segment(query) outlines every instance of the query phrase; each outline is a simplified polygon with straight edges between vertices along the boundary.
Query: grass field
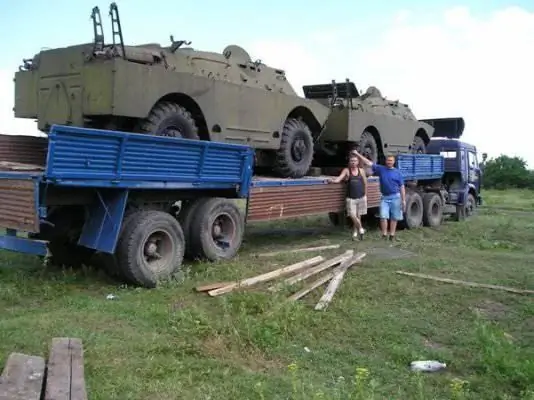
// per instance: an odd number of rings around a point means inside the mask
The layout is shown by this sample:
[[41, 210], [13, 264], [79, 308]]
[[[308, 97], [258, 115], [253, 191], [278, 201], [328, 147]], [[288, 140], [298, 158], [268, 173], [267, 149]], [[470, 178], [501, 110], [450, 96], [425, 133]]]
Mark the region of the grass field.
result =
[[[485, 283], [534, 289], [534, 192], [484, 192], [488, 204], [469, 222], [449, 222], [437, 230], [427, 229], [400, 232], [397, 247], [416, 253], [413, 258], [389, 259], [373, 255], [371, 249], [387, 247], [375, 230], [362, 243], [350, 242], [347, 232], [330, 227], [325, 217], [250, 227], [243, 252], [234, 262], [215, 265], [195, 265], [184, 273], [183, 280], [154, 290], [119, 287], [102, 274], [91, 270], [77, 271], [44, 270], [34, 258], [0, 252], [0, 365], [13, 351], [46, 356], [52, 336], [78, 336], [84, 341], [89, 399], [229, 399], [534, 399], [534, 297], [493, 290], [464, 287], [397, 275], [399, 269]], [[312, 310], [322, 292], [320, 288], [295, 305], [282, 302], [288, 293], [266, 294], [263, 290], [229, 294], [214, 298], [193, 292], [194, 285], [251, 276], [313, 256], [308, 254], [261, 258], [253, 257], [258, 251], [339, 243], [343, 248], [322, 254], [331, 257], [349, 248], [371, 252], [363, 264], [348, 271], [328, 310], [321, 312]], [[436, 359], [447, 363], [447, 370], [429, 375], [410, 372], [410, 361]], [[118, 297], [114, 300], [105, 299], [111, 292]]]

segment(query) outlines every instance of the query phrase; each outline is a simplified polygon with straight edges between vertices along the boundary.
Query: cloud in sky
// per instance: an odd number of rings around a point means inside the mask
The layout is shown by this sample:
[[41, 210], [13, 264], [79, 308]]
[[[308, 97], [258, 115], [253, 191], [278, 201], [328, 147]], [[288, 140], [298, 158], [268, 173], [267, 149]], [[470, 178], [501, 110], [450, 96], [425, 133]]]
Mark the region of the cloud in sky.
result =
[[[534, 168], [534, 130], [530, 121], [534, 88], [534, 14], [518, 7], [506, 7], [482, 16], [473, 16], [466, 7], [453, 7], [430, 19], [425, 15], [403, 10], [388, 21], [380, 21], [380, 27], [366, 31], [353, 29], [331, 30], [312, 29], [297, 39], [288, 38], [283, 41], [256, 38], [247, 43], [239, 43], [253, 56], [270, 65], [285, 69], [289, 79], [301, 94], [301, 85], [330, 82], [333, 78], [341, 82], [348, 76], [362, 91], [371, 85], [378, 87], [383, 95], [409, 104], [419, 118], [462, 116], [467, 120], [464, 139], [475, 144], [481, 152], [488, 152], [492, 157], [501, 154], [518, 155], [526, 159]], [[30, 134], [36, 131], [34, 122], [29, 120], [14, 120], [13, 115], [13, 71], [0, 70], [0, 133]]]

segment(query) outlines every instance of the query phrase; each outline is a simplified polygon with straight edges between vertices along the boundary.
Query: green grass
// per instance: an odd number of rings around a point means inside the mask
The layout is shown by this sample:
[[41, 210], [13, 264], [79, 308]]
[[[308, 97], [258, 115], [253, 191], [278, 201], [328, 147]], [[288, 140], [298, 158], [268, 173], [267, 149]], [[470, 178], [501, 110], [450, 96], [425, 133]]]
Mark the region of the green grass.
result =
[[[473, 281], [534, 289], [534, 216], [534, 192], [485, 192], [489, 208], [465, 223], [448, 222], [441, 228], [399, 232], [400, 247], [415, 253], [416, 257], [396, 260], [370, 257], [360, 266], [349, 271], [326, 312], [312, 310], [323, 290], [316, 290], [296, 304], [283, 303], [287, 293], [272, 295], [260, 290], [232, 293], [215, 298], [192, 291], [197, 284], [247, 277], [313, 256], [285, 254], [274, 258], [256, 258], [254, 254], [282, 248], [340, 243], [343, 248], [322, 254], [331, 257], [344, 250], [385, 246], [375, 230], [362, 244], [349, 241], [347, 232], [329, 227], [325, 217], [251, 227], [239, 258], [232, 262], [211, 265], [197, 264], [186, 270], [182, 280], [153, 290], [119, 287], [102, 274], [89, 269], [76, 272], [42, 268], [34, 258], [0, 252], [0, 365], [14, 351], [46, 356], [52, 336], [82, 337], [86, 353], [85, 369], [90, 399], [359, 399], [534, 399], [534, 298], [499, 291], [464, 287], [397, 275], [393, 272], [399, 269]], [[410, 372], [408, 363], [420, 359], [437, 359], [447, 363], [447, 370], [429, 375]], [[501, 208], [513, 206], [523, 213], [501, 212]], [[119, 296], [114, 300], [105, 300], [109, 292]]]

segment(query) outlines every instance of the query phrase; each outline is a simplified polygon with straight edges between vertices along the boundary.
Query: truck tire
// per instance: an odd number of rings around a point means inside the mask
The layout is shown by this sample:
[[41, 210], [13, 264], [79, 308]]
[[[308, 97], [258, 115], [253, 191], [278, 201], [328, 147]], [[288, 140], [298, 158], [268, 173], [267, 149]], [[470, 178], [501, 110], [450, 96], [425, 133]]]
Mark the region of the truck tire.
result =
[[440, 225], [442, 221], [443, 217], [443, 208], [441, 198], [437, 193], [425, 193], [423, 196], [423, 225], [429, 227], [436, 227]]
[[142, 133], [153, 134], [151, 135], [162, 136], [179, 137], [187, 139], [199, 139], [198, 128], [190, 112], [183, 107], [171, 102], [163, 101], [156, 104], [152, 109], [148, 117], [141, 122], [138, 130]]
[[314, 153], [314, 146], [312, 133], [310, 129], [301, 119], [289, 118], [285, 123], [283, 128], [280, 146], [275, 155], [274, 169], [275, 173], [283, 178], [300, 178], [306, 175], [312, 164]]
[[179, 271], [183, 260], [185, 247], [185, 238], [179, 222], [170, 214], [160, 211], [148, 210], [150, 211], [138, 211], [134, 213], [130, 222], [126, 224], [120, 236], [116, 251], [117, 261], [120, 269], [134, 284], [150, 288], [155, 287], [159, 281], [170, 278], [175, 273]]
[[378, 146], [374, 137], [369, 131], [364, 131], [361, 136], [360, 141], [358, 145], [358, 149], [359, 153], [374, 163], [378, 163]]
[[188, 259], [194, 259], [196, 252], [192, 245], [191, 234], [191, 227], [196, 213], [199, 207], [200, 207], [211, 198], [198, 198], [186, 202], [183, 207], [180, 211], [178, 215], [178, 219], [184, 233], [185, 243], [185, 252], [184, 256]]
[[220, 198], [213, 198], [208, 201], [204, 202], [196, 209], [191, 226], [191, 247], [195, 252], [195, 256], [213, 261], [224, 259], [231, 259], [236, 255], [243, 241], [245, 223], [243, 215], [235, 203], [231, 200]]
[[414, 139], [411, 150], [412, 153], [417, 154], [425, 154], [426, 152], [426, 146], [423, 139], [419, 136], [415, 136]]
[[421, 226], [423, 219], [423, 201], [419, 193], [415, 192], [407, 194], [406, 205], [406, 209], [404, 215], [404, 226], [408, 229], [415, 229]]
[[469, 193], [467, 197], [467, 200], [465, 206], [465, 217], [468, 218], [474, 215], [476, 210], [476, 201], [474, 196], [470, 193]]

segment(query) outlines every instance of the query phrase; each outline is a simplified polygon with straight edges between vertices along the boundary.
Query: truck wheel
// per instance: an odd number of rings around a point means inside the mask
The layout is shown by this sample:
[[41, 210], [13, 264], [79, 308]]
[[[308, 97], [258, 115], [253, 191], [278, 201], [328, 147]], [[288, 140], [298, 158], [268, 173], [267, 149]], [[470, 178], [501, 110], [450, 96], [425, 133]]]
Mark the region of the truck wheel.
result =
[[170, 214], [160, 211], [148, 210], [150, 211], [137, 211], [121, 233], [120, 239], [116, 251], [117, 260], [120, 270], [136, 284], [150, 288], [155, 287], [160, 280], [168, 279], [180, 269], [183, 260], [185, 244], [184, 234], [178, 221]]
[[142, 133], [152, 134], [158, 136], [162, 136], [179, 137], [187, 139], [199, 139], [198, 132], [198, 128], [190, 112], [181, 106], [171, 102], [164, 101], [156, 104], [152, 109], [148, 117], [142, 121], [138, 129]]
[[370, 160], [374, 163], [378, 162], [378, 147], [375, 139], [371, 133], [367, 131], [364, 131], [361, 136], [360, 141], [358, 147], [358, 151], [365, 157]]
[[436, 227], [440, 225], [442, 221], [443, 214], [443, 210], [441, 198], [437, 193], [425, 193], [423, 196], [423, 225], [429, 227]]
[[241, 246], [244, 234], [244, 218], [241, 212], [235, 203], [231, 200], [220, 198], [212, 198], [199, 206], [196, 210], [191, 227], [191, 248], [195, 250], [196, 254], [199, 258], [205, 258], [211, 261], [216, 261], [222, 259], [230, 259], [234, 257]]
[[419, 154], [425, 154], [426, 152], [426, 146], [423, 139], [419, 136], [415, 136], [414, 139], [411, 150], [412, 153]]
[[418, 192], [414, 192], [407, 195], [406, 204], [406, 209], [404, 217], [404, 224], [407, 229], [414, 229], [420, 227], [422, 223], [423, 217], [423, 201], [421, 197]]
[[191, 228], [196, 211], [206, 202], [211, 198], [199, 198], [187, 202], [180, 211], [178, 215], [178, 219], [184, 233], [185, 241], [185, 257], [192, 260], [195, 256], [195, 250], [192, 246], [192, 242], [191, 238], [192, 233]]
[[300, 178], [306, 175], [312, 163], [314, 154], [314, 146], [312, 134], [310, 129], [302, 120], [290, 118], [285, 123], [279, 148], [276, 153], [274, 167], [274, 171], [283, 178]]
[[467, 197], [467, 201], [465, 205], [465, 216], [466, 218], [470, 217], [474, 215], [476, 210], [476, 201], [474, 196], [470, 193]]

